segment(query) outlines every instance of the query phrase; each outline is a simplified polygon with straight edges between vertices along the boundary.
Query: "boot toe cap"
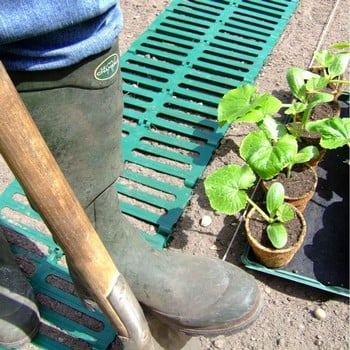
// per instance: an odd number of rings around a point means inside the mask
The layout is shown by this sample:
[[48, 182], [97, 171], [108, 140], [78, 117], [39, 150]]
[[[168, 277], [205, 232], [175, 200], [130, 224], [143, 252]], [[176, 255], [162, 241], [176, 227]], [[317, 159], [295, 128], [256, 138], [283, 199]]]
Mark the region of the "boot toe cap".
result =
[[[201, 282], [196, 274], [190, 275], [189, 285], [188, 285], [190, 300], [185, 300], [184, 294], [178, 298], [169, 299], [169, 303], [173, 302], [177, 304], [178, 313], [171, 312], [167, 314], [162, 311], [156, 310], [152, 310], [166, 323], [187, 334], [198, 335], [212, 336], [237, 332], [249, 326], [256, 320], [260, 313], [263, 305], [263, 297], [261, 291], [254, 278], [241, 269], [231, 264], [215, 259], [199, 258], [201, 266], [207, 271], [202, 276]], [[191, 286], [191, 280], [196, 284]], [[185, 309], [181, 304], [185, 304]], [[174, 311], [174, 306], [170, 308]]]
[[199, 334], [208, 336], [212, 336], [224, 334], [229, 334], [241, 331], [249, 326], [258, 318], [263, 306], [263, 297], [260, 289], [252, 278], [249, 282], [245, 281], [245, 285], [239, 286], [239, 280], [231, 279], [224, 294], [222, 294], [215, 304], [209, 305], [206, 311], [200, 315], [188, 320], [183, 320], [181, 329], [184, 333], [193, 334]]

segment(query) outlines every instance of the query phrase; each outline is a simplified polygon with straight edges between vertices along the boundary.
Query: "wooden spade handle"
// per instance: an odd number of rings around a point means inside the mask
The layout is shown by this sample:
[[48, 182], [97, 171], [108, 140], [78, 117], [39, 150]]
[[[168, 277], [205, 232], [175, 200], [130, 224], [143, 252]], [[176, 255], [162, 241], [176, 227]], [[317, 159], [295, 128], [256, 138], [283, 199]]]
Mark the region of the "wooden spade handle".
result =
[[0, 152], [15, 176], [20, 183], [44, 221], [53, 234], [54, 238], [63, 250], [77, 273], [88, 286], [89, 291], [93, 294], [98, 305], [110, 320], [121, 336], [127, 337], [128, 331], [107, 298], [113, 289], [120, 274], [65, 178], [21, 99], [1, 62], [0, 63]]

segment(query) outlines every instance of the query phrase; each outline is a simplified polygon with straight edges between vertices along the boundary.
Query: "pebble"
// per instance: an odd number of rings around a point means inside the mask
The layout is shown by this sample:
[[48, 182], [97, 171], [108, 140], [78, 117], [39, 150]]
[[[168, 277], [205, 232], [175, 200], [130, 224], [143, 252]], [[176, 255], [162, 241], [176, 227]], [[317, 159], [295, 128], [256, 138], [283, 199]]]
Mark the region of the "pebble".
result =
[[321, 346], [323, 342], [321, 341], [323, 340], [317, 339], [314, 341], [314, 345], [319, 346]]
[[314, 313], [314, 317], [319, 320], [324, 320], [326, 317], [326, 312], [321, 308], [319, 307], [315, 309]]
[[276, 342], [278, 347], [284, 348], [286, 343], [284, 339], [282, 338], [278, 338]]
[[200, 226], [206, 227], [210, 225], [211, 225], [212, 221], [212, 218], [208, 215], [204, 215], [201, 219], [200, 224], [202, 225]]
[[218, 339], [217, 339], [213, 341], [213, 346], [214, 344], [215, 348], [220, 349], [225, 349], [226, 347], [226, 340], [221, 338], [220, 338]]
[[220, 251], [224, 249], [223, 245], [219, 242], [217, 242], [213, 244], [210, 248], [211, 249], [209, 250]]
[[271, 292], [271, 288], [270, 288], [267, 286], [265, 286], [265, 292], [266, 294], [270, 294]]

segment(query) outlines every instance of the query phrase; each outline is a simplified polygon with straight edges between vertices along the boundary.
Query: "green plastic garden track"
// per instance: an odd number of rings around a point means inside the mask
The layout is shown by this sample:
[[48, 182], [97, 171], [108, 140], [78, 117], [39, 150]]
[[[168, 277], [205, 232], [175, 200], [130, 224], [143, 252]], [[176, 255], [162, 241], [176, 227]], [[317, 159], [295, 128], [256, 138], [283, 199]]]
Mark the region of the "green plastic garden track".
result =
[[[189, 200], [194, 186], [202, 174], [225, 132], [224, 128], [218, 128], [216, 121], [217, 104], [224, 93], [241, 84], [254, 82], [267, 57], [278, 40], [298, 4], [298, 0], [197, 0], [187, 1], [173, 0], [167, 8], [132, 45], [122, 58], [122, 70], [124, 82], [125, 106], [123, 129], [123, 154], [126, 166], [121, 178], [116, 185], [121, 195], [123, 212], [127, 215], [155, 227], [156, 233], [143, 233], [154, 246], [161, 248], [165, 246], [177, 221]], [[43, 229], [40, 218], [25, 201], [21, 187], [14, 180], [0, 196], [0, 223], [17, 232], [19, 239], [12, 243], [12, 250], [27, 263], [32, 265], [34, 272], [29, 278], [39, 298], [41, 314], [45, 325], [32, 343], [43, 349], [67, 349], [65, 338], [75, 338], [79, 349], [90, 347], [94, 349], [105, 349], [116, 334], [100, 312], [88, 312], [80, 303], [76, 296], [60, 289], [60, 280], [70, 282], [66, 268], [61, 264], [62, 252]], [[59, 309], [70, 308], [98, 324], [91, 327], [89, 321], [84, 325], [69, 319], [50, 306], [54, 302]], [[35, 248], [36, 245], [46, 248], [47, 252]], [[55, 337], [50, 335], [55, 330]]]

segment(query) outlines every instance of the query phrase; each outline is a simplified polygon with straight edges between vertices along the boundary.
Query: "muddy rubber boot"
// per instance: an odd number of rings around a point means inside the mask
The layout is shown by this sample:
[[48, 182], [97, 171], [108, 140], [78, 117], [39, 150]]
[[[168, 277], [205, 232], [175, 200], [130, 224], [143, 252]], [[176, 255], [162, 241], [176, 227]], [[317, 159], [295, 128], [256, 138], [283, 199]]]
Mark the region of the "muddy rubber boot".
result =
[[0, 228], [0, 347], [9, 348], [16, 348], [30, 342], [37, 333], [39, 325], [39, 312], [34, 299], [34, 294], [31, 286], [20, 270], [15, 261], [3, 232], [1, 225]]
[[[203, 257], [197, 257], [166, 250], [158, 250], [151, 246], [121, 214], [118, 203], [118, 197], [114, 183], [121, 172], [123, 164], [121, 154], [121, 124], [123, 107], [120, 74], [118, 67], [117, 45], [109, 51], [86, 60], [75, 66], [55, 71], [36, 73], [11, 73], [14, 82], [43, 136], [70, 184], [117, 266], [127, 281], [136, 297], [141, 304], [164, 322], [187, 334], [211, 336], [240, 330], [248, 326], [257, 318], [261, 308], [262, 298], [256, 282], [250, 275], [233, 265], [220, 260]], [[79, 292], [84, 293], [84, 287], [71, 271], [74, 282]]]

